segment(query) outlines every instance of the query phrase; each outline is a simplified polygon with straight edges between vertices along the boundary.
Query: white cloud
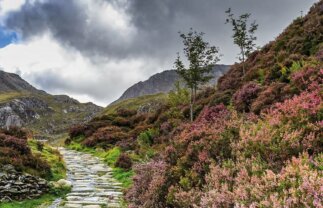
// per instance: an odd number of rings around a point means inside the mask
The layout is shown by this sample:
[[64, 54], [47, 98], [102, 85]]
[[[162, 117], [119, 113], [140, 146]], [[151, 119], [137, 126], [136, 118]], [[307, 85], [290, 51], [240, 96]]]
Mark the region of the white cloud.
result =
[[[36, 87], [53, 94], [67, 94], [83, 102], [91, 101], [104, 106], [118, 98], [130, 85], [147, 78], [147, 73], [153, 68], [157, 69], [157, 64], [152, 60], [144, 60], [140, 58], [123, 60], [110, 59], [109, 57], [96, 59], [93, 57], [87, 57], [79, 51], [66, 46], [54, 38], [52, 33], [48, 31], [40, 37], [36, 36], [26, 41], [20, 41], [9, 45], [4, 48], [0, 49], [0, 67], [6, 71], [20, 74], [26, 80]], [[125, 44], [132, 41], [131, 34], [137, 33], [135, 29], [130, 23], [130, 20], [123, 9], [101, 0], [83, 0], [78, 3], [85, 9], [87, 16], [86, 23], [96, 28], [104, 34], [113, 31], [117, 43], [123, 42]], [[21, 0], [0, 0], [0, 5], [4, 13], [15, 10], [20, 8], [25, 1]], [[6, 17], [0, 15], [0, 21]], [[94, 39], [99, 37], [90, 37]]]
[[0, 17], [4, 17], [7, 13], [11, 11], [18, 10], [25, 2], [25, 0], [0, 0]]
[[6, 71], [20, 74], [25, 79], [35, 86], [54, 94], [67, 94], [84, 102], [91, 101], [104, 106], [118, 98], [125, 89], [129, 87], [129, 83], [134, 83], [147, 78], [145, 73], [149, 67], [155, 67], [153, 63], [150, 64], [143, 60], [137, 59], [136, 60], [112, 61], [92, 64], [92, 62], [77, 52], [68, 50], [61, 46], [55, 40], [51, 39], [49, 35], [44, 35], [43, 37], [32, 40], [26, 43], [12, 44], [0, 50], [0, 66]]

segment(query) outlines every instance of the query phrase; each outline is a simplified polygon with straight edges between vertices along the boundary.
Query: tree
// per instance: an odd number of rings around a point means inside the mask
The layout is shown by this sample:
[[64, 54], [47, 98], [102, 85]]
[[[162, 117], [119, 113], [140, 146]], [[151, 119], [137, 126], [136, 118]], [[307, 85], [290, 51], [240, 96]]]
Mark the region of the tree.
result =
[[193, 122], [193, 113], [196, 95], [196, 92], [199, 86], [208, 82], [212, 77], [210, 73], [215, 64], [219, 61], [218, 52], [218, 48], [214, 46], [210, 46], [208, 42], [204, 41], [203, 38], [204, 33], [199, 33], [191, 29], [188, 34], [181, 33], [180, 36], [182, 38], [184, 46], [183, 52], [187, 59], [190, 66], [186, 67], [180, 57], [179, 52], [175, 63], [175, 67], [178, 73], [184, 81], [190, 90], [190, 118]]
[[253, 52], [256, 47], [255, 40], [257, 40], [257, 38], [254, 34], [258, 28], [258, 24], [256, 24], [256, 20], [249, 25], [248, 26], [248, 21], [251, 15], [250, 13], [247, 13], [240, 15], [238, 19], [234, 19], [234, 14], [231, 13], [231, 9], [230, 8], [225, 12], [228, 14], [228, 18], [226, 20], [226, 24], [230, 23], [233, 27], [233, 36], [234, 44], [235, 44], [240, 48], [239, 59], [242, 63], [243, 69], [243, 74], [245, 74], [245, 61], [248, 56]]

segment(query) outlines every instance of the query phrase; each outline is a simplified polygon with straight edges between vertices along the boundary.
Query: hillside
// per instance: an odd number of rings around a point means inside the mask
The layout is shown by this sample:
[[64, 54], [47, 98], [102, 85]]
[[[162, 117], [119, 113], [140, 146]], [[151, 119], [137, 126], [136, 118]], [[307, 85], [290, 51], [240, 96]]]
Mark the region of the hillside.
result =
[[91, 103], [86, 103], [84, 104], [80, 103], [76, 100], [64, 95], [50, 95], [43, 91], [36, 89], [16, 74], [8, 73], [0, 70], [0, 127], [21, 126], [27, 127], [32, 130], [37, 138], [41, 139], [45, 139], [54, 137], [58, 137], [66, 131], [70, 125], [81, 123], [88, 121], [103, 109]]
[[167, 100], [156, 111], [141, 113], [138, 109], [120, 108], [83, 125], [76, 126], [70, 130], [70, 138], [65, 142], [69, 147], [90, 148], [107, 152], [107, 161], [111, 151], [119, 150], [111, 165], [131, 172], [131, 167], [135, 174], [131, 188], [126, 191], [126, 199], [130, 207], [146, 208], [157, 207], [189, 208], [197, 207], [321, 207], [323, 196], [322, 188], [323, 180], [322, 164], [323, 158], [322, 128], [323, 116], [322, 90], [323, 80], [323, 44], [323, 0], [314, 5], [306, 16], [297, 18], [281, 35], [258, 51], [252, 53], [246, 62], [246, 75], [242, 73], [242, 63], [233, 65], [227, 74], [220, 78], [216, 88], [208, 88], [198, 93], [194, 122], [189, 122], [188, 105], [185, 92], [181, 89], [167, 96]]
[[[172, 90], [176, 81], [180, 80], [180, 78], [178, 74], [177, 74], [175, 70], [169, 70], [158, 73], [152, 76], [147, 80], [136, 84], [127, 89], [122, 95], [116, 102], [127, 99], [141, 96], [154, 94], [161, 93], [166, 93]], [[229, 67], [228, 65], [216, 65], [213, 69], [211, 73], [214, 78], [210, 80], [209, 85], [210, 85], [214, 86], [216, 83], [219, 77], [220, 77], [228, 71]]]

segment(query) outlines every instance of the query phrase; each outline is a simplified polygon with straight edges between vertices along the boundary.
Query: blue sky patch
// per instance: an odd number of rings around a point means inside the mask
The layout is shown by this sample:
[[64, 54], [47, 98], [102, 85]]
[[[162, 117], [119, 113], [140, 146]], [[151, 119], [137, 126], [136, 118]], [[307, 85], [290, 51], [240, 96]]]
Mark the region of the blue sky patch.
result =
[[17, 41], [17, 37], [18, 38], [16, 33], [14, 32], [8, 31], [6, 30], [2, 27], [0, 27], [0, 48], [2, 48], [12, 43]]

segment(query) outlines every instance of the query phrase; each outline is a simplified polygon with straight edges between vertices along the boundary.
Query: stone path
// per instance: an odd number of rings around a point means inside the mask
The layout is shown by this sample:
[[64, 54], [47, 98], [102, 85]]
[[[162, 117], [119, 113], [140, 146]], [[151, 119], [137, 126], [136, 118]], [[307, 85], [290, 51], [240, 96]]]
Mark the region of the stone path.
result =
[[66, 196], [66, 200], [57, 201], [50, 208], [62, 207], [67, 208], [117, 208], [121, 207], [119, 203], [122, 196], [121, 188], [121, 184], [115, 181], [112, 177], [111, 172], [111, 168], [107, 166], [97, 158], [89, 154], [79, 152], [71, 150], [68, 150], [64, 148], [59, 148], [60, 151], [66, 163], [68, 174], [67, 180], [71, 181], [73, 185], [71, 192]]

